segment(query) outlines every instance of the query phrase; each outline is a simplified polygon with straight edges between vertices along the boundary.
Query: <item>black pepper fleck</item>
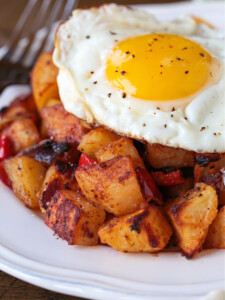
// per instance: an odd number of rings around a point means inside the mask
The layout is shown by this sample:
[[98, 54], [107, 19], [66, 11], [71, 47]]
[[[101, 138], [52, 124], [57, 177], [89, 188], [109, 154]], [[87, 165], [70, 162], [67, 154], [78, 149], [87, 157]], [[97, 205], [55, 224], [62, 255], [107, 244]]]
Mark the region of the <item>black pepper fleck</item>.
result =
[[88, 35], [87, 34], [86, 39], [90, 39], [90, 36]]
[[188, 118], [186, 117], [183, 118], [186, 120], [188, 120]]
[[123, 77], [126, 73], [126, 71], [122, 71], [120, 72]]
[[112, 94], [113, 93], [108, 93], [108, 97], [110, 98]]
[[185, 74], [188, 74], [189, 73], [188, 69], [186, 72], [185, 70]]
[[205, 57], [205, 54], [201, 52], [201, 53], [198, 54], [202, 57]]
[[130, 54], [130, 51], [127, 51], [124, 53], [129, 54]]
[[164, 128], [167, 128], [167, 124], [164, 124]]
[[175, 107], [173, 107], [172, 110], [172, 112], [175, 111]]
[[122, 98], [126, 98], [126, 96], [127, 96], [125, 92], [123, 93], [122, 94]]
[[94, 81], [93, 84], [97, 84], [97, 81]]
[[201, 127], [200, 131], [206, 130], [204, 129], [207, 127], [202, 126], [204, 127]]
[[133, 53], [132, 55], [133, 59], [135, 56]]
[[181, 59], [182, 58], [176, 57], [176, 60], [180, 61]]
[[116, 35], [116, 32], [110, 31], [111, 36], [112, 35]]
[[157, 107], [157, 110], [160, 110], [160, 107]]
[[145, 127], [146, 125], [146, 123], [142, 123], [144, 124], [141, 126]]

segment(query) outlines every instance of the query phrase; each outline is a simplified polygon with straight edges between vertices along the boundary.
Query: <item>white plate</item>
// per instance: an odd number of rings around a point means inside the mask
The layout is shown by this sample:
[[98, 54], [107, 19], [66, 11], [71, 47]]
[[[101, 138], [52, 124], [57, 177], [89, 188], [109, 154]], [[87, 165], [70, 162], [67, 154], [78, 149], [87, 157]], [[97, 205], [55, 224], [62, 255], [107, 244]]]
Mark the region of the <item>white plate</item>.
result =
[[[44, 223], [42, 217], [28, 209], [14, 196], [12, 192], [0, 183], [0, 268], [4, 271], [23, 280], [51, 290], [67, 294], [81, 296], [93, 299], [121, 300], [144, 299], [180, 299], [198, 299], [212, 291], [225, 289], [225, 250], [210, 250], [201, 252], [194, 260], [187, 260], [178, 253], [161, 253], [157, 255], [143, 254], [125, 254], [117, 252], [108, 247], [100, 246], [92, 248], [75, 246], [68, 246], [66, 242], [56, 238]], [[157, 6], [149, 6], [153, 13], [157, 12], [160, 16], [165, 15], [165, 11], [169, 12], [170, 19], [174, 6], [176, 14], [180, 11], [192, 12], [191, 7], [196, 14], [205, 16], [207, 6], [203, 6], [195, 4], [180, 4], [160, 7], [160, 11]], [[22, 93], [17, 87], [11, 87], [0, 97], [0, 104], [12, 100], [16, 93]], [[209, 21], [219, 25], [221, 21], [221, 9], [217, 8], [217, 18], [212, 20], [208, 17]], [[213, 14], [213, 8], [209, 7]]]

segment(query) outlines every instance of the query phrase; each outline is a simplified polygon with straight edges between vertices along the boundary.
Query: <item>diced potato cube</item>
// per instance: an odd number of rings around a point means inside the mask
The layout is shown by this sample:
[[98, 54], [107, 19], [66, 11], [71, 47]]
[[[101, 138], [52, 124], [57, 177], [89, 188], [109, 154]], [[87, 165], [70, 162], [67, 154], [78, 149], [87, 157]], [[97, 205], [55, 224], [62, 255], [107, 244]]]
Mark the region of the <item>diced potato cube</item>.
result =
[[61, 238], [67, 241], [71, 245], [77, 244], [78, 245], [92, 246], [98, 244], [98, 229], [103, 223], [105, 219], [105, 212], [103, 209], [88, 201], [82, 195], [78, 193], [73, 191], [63, 190], [58, 190], [54, 196], [48, 208], [45, 221], [48, 226]]
[[40, 190], [42, 186], [46, 171], [46, 169], [42, 163], [38, 162], [34, 159], [29, 157], [23, 156], [17, 156], [6, 160], [5, 159], [2, 163], [8, 177], [12, 184], [13, 191], [18, 198], [22, 200], [27, 207], [32, 208], [39, 208], [39, 196]]
[[31, 78], [31, 83], [36, 104], [39, 110], [46, 104], [48, 100], [53, 98], [58, 99], [59, 99], [59, 95], [57, 83], [58, 68], [53, 64], [52, 57], [52, 53], [48, 52], [46, 52], [41, 54], [36, 62], [32, 71]]
[[46, 107], [41, 108], [41, 115], [49, 136], [53, 138], [57, 142], [64, 142], [73, 144], [74, 143], [79, 143], [82, 137], [86, 132], [87, 130], [81, 125], [80, 121], [77, 117], [70, 113], [65, 110], [62, 104], [57, 104], [52, 106]]
[[188, 191], [183, 194], [169, 205], [167, 212], [171, 220], [176, 233], [177, 243], [182, 252], [186, 257], [191, 258], [196, 252], [200, 250], [202, 246], [207, 235], [208, 229], [210, 225], [216, 217], [217, 213], [218, 199], [215, 191], [212, 187], [202, 183], [195, 185], [194, 189]]
[[210, 248], [208, 249], [214, 248], [225, 249], [225, 205], [222, 207], [221, 207], [215, 219], [211, 225], [210, 225], [209, 229], [204, 245], [205, 248]]
[[158, 144], [148, 144], [147, 147], [147, 157], [150, 164], [155, 168], [160, 168], [173, 166], [178, 168], [185, 167], [189, 167], [194, 166], [194, 153], [195, 152], [182, 149], [165, 146]]
[[12, 149], [14, 154], [15, 154], [26, 148], [34, 145], [38, 143], [39, 143], [40, 139], [39, 133], [37, 128], [33, 121], [31, 119], [27, 118], [22, 118], [24, 119], [20, 119], [16, 120], [2, 131], [2, 135], [5, 135], [9, 137], [12, 145]]
[[112, 142], [117, 140], [121, 137], [103, 128], [97, 128], [92, 130], [83, 136], [81, 141], [78, 147], [78, 150], [90, 157], [90, 158], [95, 159], [95, 153], [104, 146], [111, 143]]
[[145, 168], [143, 161], [140, 156], [131, 139], [122, 137], [118, 140], [115, 141], [110, 144], [104, 146], [96, 153], [95, 154], [96, 157], [99, 162], [104, 162], [108, 160], [112, 159], [116, 157], [130, 155], [134, 163], [135, 167], [140, 167]]
[[45, 213], [48, 206], [52, 198], [57, 190], [61, 189], [65, 189], [78, 190], [78, 185], [75, 179], [74, 174], [74, 169], [73, 165], [64, 162], [59, 160], [57, 160], [54, 164], [50, 166], [46, 173], [44, 181], [42, 187], [41, 192], [40, 207], [42, 212]]
[[80, 187], [87, 199], [96, 203], [103, 207], [108, 212], [118, 216], [124, 215], [135, 211], [147, 203], [143, 196], [137, 177], [132, 160], [129, 156], [125, 156], [121, 157], [118, 157], [108, 161], [98, 164], [94, 164], [84, 167], [78, 168], [75, 173], [75, 176]]
[[154, 205], [149, 205], [148, 208], [140, 210], [132, 214], [122, 217], [117, 217], [112, 219], [102, 226], [99, 231], [99, 234], [101, 242], [109, 245], [115, 249], [120, 251], [127, 252], [156, 252], [163, 249], [168, 243], [172, 234], [172, 229], [166, 219], [163, 215], [158, 207]]
[[8, 119], [14, 119], [21, 117], [28, 116], [33, 113], [37, 113], [36, 108], [33, 97], [32, 95], [26, 96], [22, 96], [24, 95], [17, 97], [9, 106], [5, 107], [3, 107], [0, 111], [0, 116], [1, 120]]

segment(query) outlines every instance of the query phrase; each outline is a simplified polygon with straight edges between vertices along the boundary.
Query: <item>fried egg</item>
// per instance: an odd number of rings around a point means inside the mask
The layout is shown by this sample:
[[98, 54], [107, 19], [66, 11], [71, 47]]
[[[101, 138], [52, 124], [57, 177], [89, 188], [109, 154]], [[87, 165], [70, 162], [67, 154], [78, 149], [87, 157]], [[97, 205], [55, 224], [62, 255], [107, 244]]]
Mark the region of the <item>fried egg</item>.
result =
[[53, 61], [59, 69], [58, 82], [60, 96], [66, 110], [89, 123], [102, 125], [120, 134], [152, 143], [158, 143], [173, 147], [177, 147], [198, 152], [225, 152], [224, 51], [224, 41], [221, 32], [195, 20], [190, 16], [183, 16], [172, 22], [165, 22], [157, 20], [154, 16], [147, 12], [113, 4], [85, 10], [75, 10], [70, 19], [60, 26], [56, 35], [55, 48], [53, 55]]

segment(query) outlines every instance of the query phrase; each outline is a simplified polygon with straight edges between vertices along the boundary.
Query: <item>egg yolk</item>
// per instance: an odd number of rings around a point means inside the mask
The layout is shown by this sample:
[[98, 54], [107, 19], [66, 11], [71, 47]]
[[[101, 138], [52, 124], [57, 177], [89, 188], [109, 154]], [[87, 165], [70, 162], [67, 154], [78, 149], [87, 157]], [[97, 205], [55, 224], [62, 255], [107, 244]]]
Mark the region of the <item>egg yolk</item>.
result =
[[106, 75], [110, 83], [115, 87], [123, 91], [123, 95], [129, 95], [146, 100], [157, 100], [161, 101], [174, 100], [190, 96], [206, 85], [212, 73], [212, 58], [209, 53], [198, 44], [186, 38], [179, 36], [167, 34], [150, 34], [141, 36], [130, 38], [118, 43], [108, 56], [106, 66]]

